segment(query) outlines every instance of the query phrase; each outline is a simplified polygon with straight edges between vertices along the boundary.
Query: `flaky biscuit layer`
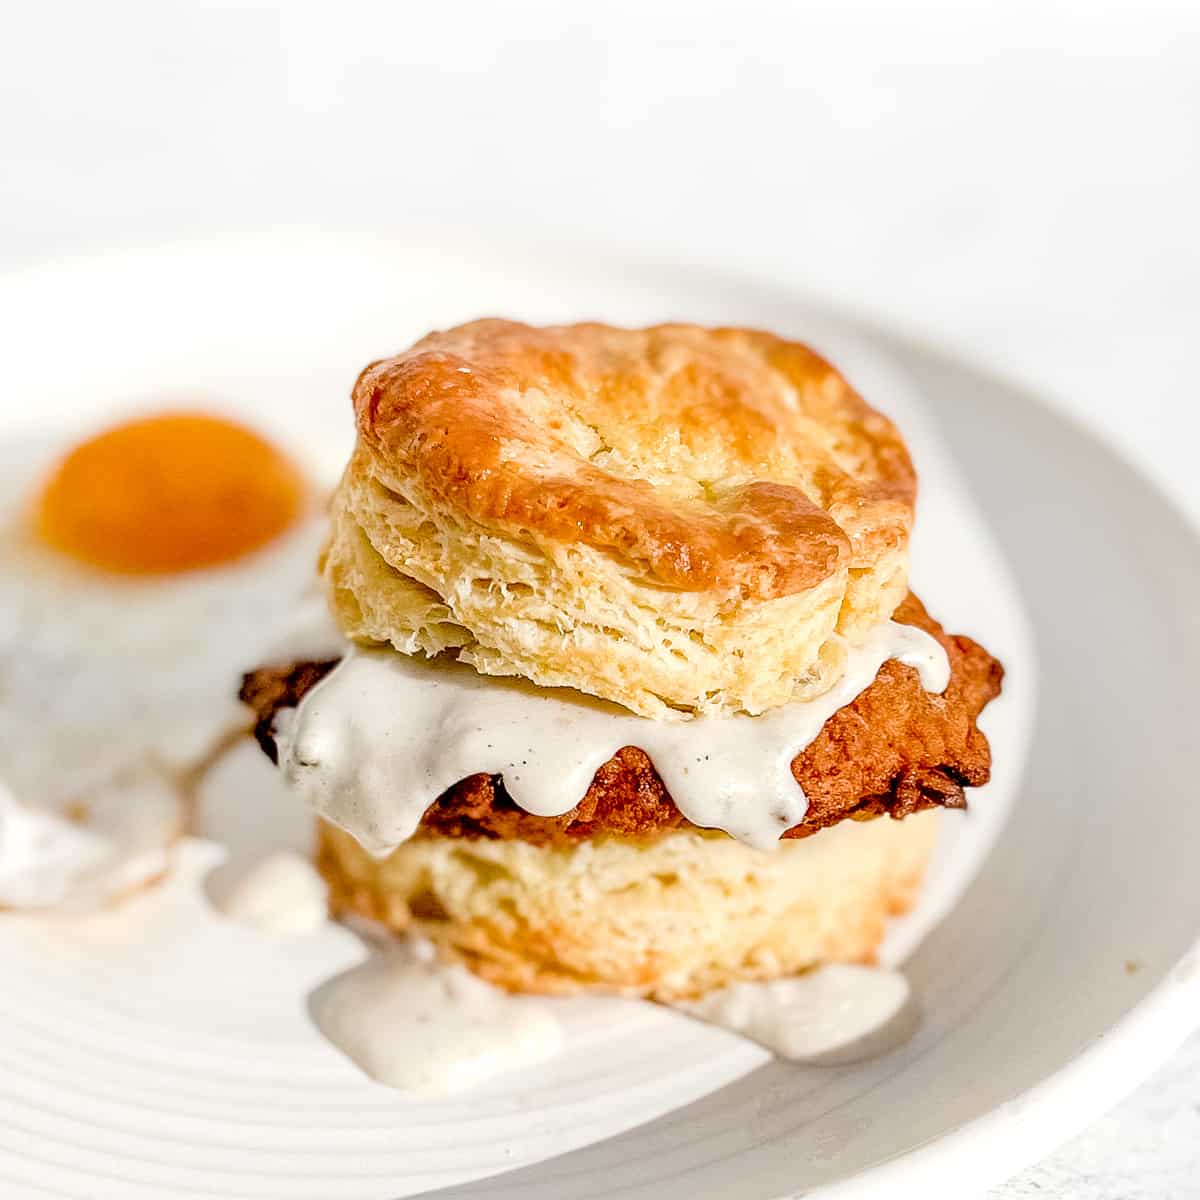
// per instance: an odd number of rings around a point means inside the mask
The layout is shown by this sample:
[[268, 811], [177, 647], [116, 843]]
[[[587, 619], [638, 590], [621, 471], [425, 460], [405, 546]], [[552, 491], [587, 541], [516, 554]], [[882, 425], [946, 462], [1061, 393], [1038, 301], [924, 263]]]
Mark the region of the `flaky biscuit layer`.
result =
[[846, 823], [764, 854], [720, 834], [691, 830], [673, 832], [647, 844], [607, 838], [568, 847], [424, 836], [410, 841], [382, 861], [371, 858], [346, 832], [321, 824], [317, 865], [330, 883], [334, 913], [366, 916], [396, 931], [417, 930], [491, 982], [515, 991], [569, 994], [599, 990], [673, 1000], [741, 980], [778, 978], [827, 962], [873, 962], [889, 916], [906, 910], [915, 899], [936, 834], [935, 813], [921, 813], [904, 819]]
[[335, 498], [333, 534], [325, 565], [339, 621], [354, 639], [391, 643], [404, 653], [452, 650], [485, 674], [518, 674], [545, 686], [570, 686], [659, 719], [689, 712], [760, 712], [778, 703], [819, 694], [837, 681], [847, 648], [892, 612], [904, 595], [915, 480], [907, 452], [893, 424], [865, 404], [833, 367], [802, 345], [748, 330], [671, 325], [631, 331], [593, 324], [541, 329], [494, 319], [431, 335], [404, 354], [367, 367], [354, 389], [359, 441]]

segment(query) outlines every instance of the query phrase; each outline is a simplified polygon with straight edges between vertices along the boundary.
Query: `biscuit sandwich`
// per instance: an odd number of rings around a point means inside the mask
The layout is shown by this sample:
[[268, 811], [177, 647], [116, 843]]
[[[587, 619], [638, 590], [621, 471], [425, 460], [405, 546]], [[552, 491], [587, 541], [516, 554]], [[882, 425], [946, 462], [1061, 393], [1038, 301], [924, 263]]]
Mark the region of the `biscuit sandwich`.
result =
[[567, 993], [594, 990], [674, 999], [740, 980], [779, 978], [828, 962], [872, 962], [889, 917], [912, 905], [935, 838], [934, 809], [965, 807], [965, 789], [987, 782], [991, 754], [975, 719], [1000, 690], [1001, 665], [970, 638], [946, 633], [907, 588], [907, 559], [917, 483], [900, 433], [813, 350], [763, 332], [675, 324], [630, 331], [598, 324], [542, 328], [488, 319], [426, 337], [405, 353], [367, 366], [353, 389], [357, 444], [336, 492], [322, 574], [345, 653], [267, 665], [246, 676], [242, 697], [256, 712], [258, 740], [319, 819], [318, 861], [336, 909], [424, 935], [485, 978], [510, 990]]

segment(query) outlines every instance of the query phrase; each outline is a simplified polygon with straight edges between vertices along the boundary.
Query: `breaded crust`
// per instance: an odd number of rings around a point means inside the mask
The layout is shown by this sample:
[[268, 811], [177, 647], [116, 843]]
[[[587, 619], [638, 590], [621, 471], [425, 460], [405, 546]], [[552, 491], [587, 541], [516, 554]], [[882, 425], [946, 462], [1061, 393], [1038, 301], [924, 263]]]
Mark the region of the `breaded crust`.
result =
[[[892, 660], [884, 664], [874, 682], [852, 702], [827, 721], [820, 734], [793, 762], [792, 771], [810, 801], [805, 818], [783, 836], [800, 839], [846, 819], [863, 820], [886, 814], [898, 818], [932, 807], [965, 808], [964, 788], [987, 782], [991, 750], [975, 721], [986, 704], [999, 694], [1003, 672], [999, 663], [970, 638], [947, 634], [910, 593], [893, 619], [925, 629], [946, 648], [952, 676], [943, 696], [925, 692], [915, 671]], [[453, 838], [518, 840], [542, 846], [565, 846], [604, 836], [647, 841], [689, 826], [675, 806], [647, 756], [638, 748], [626, 747], [600, 768], [581, 802], [559, 818], [528, 815], [510, 800], [499, 777], [481, 774], [468, 777], [445, 792], [424, 815], [421, 828], [425, 833]], [[266, 752], [276, 758], [271, 729], [277, 711], [294, 705], [334, 664], [328, 661], [262, 669], [247, 675], [240, 695], [257, 713], [256, 735]]]
[[835, 368], [805, 346], [753, 330], [674, 325], [628, 330], [597, 324], [537, 328], [509, 321], [483, 320], [428, 336], [403, 354], [367, 366], [353, 390], [358, 444], [334, 499], [332, 539], [325, 567], [340, 625], [354, 640], [390, 643], [403, 653], [454, 651], [483, 674], [519, 675], [543, 686], [569, 686], [661, 720], [689, 713], [751, 713], [829, 689], [841, 672], [845, 649], [891, 613], [904, 594], [916, 482], [909, 455], [894, 425], [864, 402]]

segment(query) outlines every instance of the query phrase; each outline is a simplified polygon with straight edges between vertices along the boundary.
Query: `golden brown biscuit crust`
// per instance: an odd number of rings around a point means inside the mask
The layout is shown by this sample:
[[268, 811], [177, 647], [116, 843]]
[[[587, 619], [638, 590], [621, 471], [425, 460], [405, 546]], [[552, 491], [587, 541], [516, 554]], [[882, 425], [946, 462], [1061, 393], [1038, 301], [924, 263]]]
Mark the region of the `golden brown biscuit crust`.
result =
[[873, 962], [889, 917], [909, 908], [916, 896], [937, 832], [934, 812], [899, 821], [845, 822], [815, 838], [789, 841], [768, 855], [721, 836], [684, 828], [644, 843], [611, 838], [540, 847], [519, 841], [418, 837], [383, 859], [374, 859], [346, 832], [318, 821], [317, 867], [329, 884], [331, 912], [363, 916], [397, 933], [415, 932], [433, 940], [445, 957], [460, 961], [494, 985], [520, 992], [558, 993], [613, 992], [671, 1000], [739, 981], [780, 978], [829, 962]]
[[872, 561], [884, 550], [905, 544], [911, 524], [916, 479], [905, 446], [892, 423], [867, 405], [832, 366], [806, 347], [759, 331], [674, 324], [631, 331], [598, 324], [538, 328], [503, 320], [481, 320], [424, 338], [408, 352], [367, 366], [353, 389], [360, 442], [397, 478], [416, 479], [426, 496], [483, 526], [520, 530], [553, 543], [579, 543], [618, 556], [639, 574], [669, 588], [719, 592], [741, 600], [768, 600], [808, 590], [846, 566]]
[[[951, 668], [950, 684], [941, 696], [925, 692], [915, 671], [892, 660], [884, 664], [874, 682], [851, 703], [832, 716], [813, 743], [794, 760], [792, 770], [809, 801], [805, 819], [783, 836], [803, 838], [846, 819], [863, 820], [886, 814], [898, 818], [932, 807], [965, 807], [964, 787], [985, 784], [990, 772], [990, 747], [975, 721], [984, 707], [999, 694], [1004, 669], [971, 638], [947, 634], [910, 593], [893, 619], [927, 630], [946, 648]], [[499, 778], [481, 774], [464, 779], [444, 793], [425, 814], [420, 827], [425, 834], [450, 837], [516, 839], [540, 845], [567, 845], [602, 835], [646, 840], [687, 825], [643, 751], [627, 746], [600, 768], [581, 803], [559, 817], [540, 817], [524, 812], [508, 797]], [[279, 669], [263, 669], [247, 675], [241, 696], [258, 714], [257, 735], [265, 751], [275, 759], [270, 727], [278, 708], [292, 706], [334, 665], [305, 663]]]

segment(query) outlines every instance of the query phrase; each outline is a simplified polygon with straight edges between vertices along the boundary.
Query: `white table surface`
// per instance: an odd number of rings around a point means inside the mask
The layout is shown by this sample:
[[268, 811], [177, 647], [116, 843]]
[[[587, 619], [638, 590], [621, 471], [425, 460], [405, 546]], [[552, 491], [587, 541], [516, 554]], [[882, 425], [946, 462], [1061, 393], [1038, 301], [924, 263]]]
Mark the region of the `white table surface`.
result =
[[[883, 0], [570, 4], [565, 0], [424, 4], [119, 0], [105, 4], [46, 1], [7, 9], [0, 38], [0, 269], [103, 246], [221, 231], [279, 227], [466, 228], [608, 244], [778, 279], [969, 353], [1029, 382], [1104, 432], [1200, 521], [1200, 403], [1193, 360], [1200, 334], [1200, 10], [1188, 0], [903, 4]], [[993, 1200], [1050, 1195], [1075, 1200], [1200, 1196], [1200, 1037], [1112, 1113], [1049, 1160], [989, 1194]]]

